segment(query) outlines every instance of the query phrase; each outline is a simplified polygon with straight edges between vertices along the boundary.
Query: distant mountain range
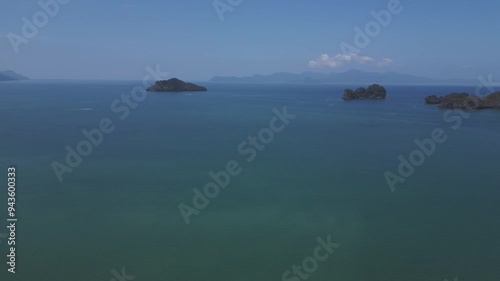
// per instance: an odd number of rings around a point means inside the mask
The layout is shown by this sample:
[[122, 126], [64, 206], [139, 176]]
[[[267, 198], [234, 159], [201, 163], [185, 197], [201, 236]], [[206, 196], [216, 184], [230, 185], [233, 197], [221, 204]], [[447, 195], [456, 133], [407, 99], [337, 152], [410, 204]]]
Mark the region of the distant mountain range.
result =
[[297, 74], [282, 72], [269, 75], [256, 75], [244, 77], [228, 77], [214, 76], [209, 82], [232, 83], [302, 83], [313, 84], [326, 83], [359, 84], [371, 84], [375, 83], [384, 84], [444, 84], [448, 83], [457, 84], [457, 83], [470, 84], [478, 83], [477, 80], [456, 79], [454, 80], [438, 80], [424, 77], [393, 72], [378, 73], [376, 72], [367, 72], [356, 70], [350, 70], [345, 72], [333, 73], [306, 72]]
[[30, 79], [13, 71], [9, 70], [4, 70], [6, 71], [0, 71], [0, 81], [11, 81], [24, 80], [28, 80]]

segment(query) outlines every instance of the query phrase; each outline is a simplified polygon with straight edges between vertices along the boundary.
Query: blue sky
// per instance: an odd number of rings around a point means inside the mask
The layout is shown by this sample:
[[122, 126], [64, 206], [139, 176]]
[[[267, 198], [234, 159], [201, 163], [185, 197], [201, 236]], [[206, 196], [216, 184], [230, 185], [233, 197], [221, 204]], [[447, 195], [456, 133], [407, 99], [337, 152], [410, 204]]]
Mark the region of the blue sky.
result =
[[371, 71], [394, 71], [443, 79], [454, 78], [474, 78], [491, 74], [500, 78], [500, 36], [499, 2], [492, 0], [481, 1], [449, 0], [432, 1], [400, 0], [402, 12], [393, 15], [388, 27], [381, 27], [379, 34], [371, 38], [371, 42], [358, 53], [347, 56], [339, 47], [343, 41], [354, 46], [355, 26], [363, 28], [374, 18], [369, 12], [386, 9], [390, 0], [356, 0], [344, 1], [322, 0], [244, 0], [231, 11], [224, 13], [224, 21], [220, 20], [211, 0], [71, 0], [61, 8], [26, 44], [20, 44], [16, 55], [7, 34], [14, 33], [22, 37], [23, 17], [33, 20], [33, 15], [42, 10], [37, 0], [3, 0], [0, 12], [0, 69], [11, 69], [34, 78], [63, 79], [141, 79], [145, 74], [145, 66], [160, 64], [161, 69], [185, 80], [206, 80], [216, 75], [235, 76], [270, 73], [283, 71], [292, 72], [312, 71], [335, 72], [356, 69]]

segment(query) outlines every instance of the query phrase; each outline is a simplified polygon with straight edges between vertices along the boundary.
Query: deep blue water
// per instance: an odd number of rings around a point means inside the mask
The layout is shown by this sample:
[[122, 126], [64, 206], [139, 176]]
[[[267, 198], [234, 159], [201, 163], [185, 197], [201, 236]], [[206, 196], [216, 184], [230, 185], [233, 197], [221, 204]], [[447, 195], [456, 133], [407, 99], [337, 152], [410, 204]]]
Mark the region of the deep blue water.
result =
[[[123, 120], [110, 108], [113, 101], [142, 83], [135, 81], [35, 81], [1, 82], [0, 87], [0, 174], [5, 184], [7, 165], [17, 166], [18, 257], [17, 275], [6, 274], [7, 242], [1, 242], [2, 280], [106, 280], [113, 278], [111, 270], [123, 268], [137, 280], [169, 280], [192, 281], [204, 280], [251, 281], [282, 280], [282, 274], [313, 254], [318, 237], [331, 237], [340, 247], [310, 275], [308, 280], [351, 281], [442, 281], [448, 279], [494, 281], [500, 277], [500, 188], [498, 177], [500, 111], [490, 110], [472, 112], [469, 118], [460, 118], [461, 126], [454, 130], [459, 114], [453, 113], [444, 119], [445, 111], [423, 104], [423, 97], [432, 94], [442, 95], [457, 91], [475, 92], [473, 86], [388, 86], [389, 99], [382, 101], [341, 101], [343, 89], [360, 85], [238, 85], [202, 83], [210, 89], [205, 93], [151, 93]], [[207, 173], [221, 171], [231, 159], [240, 163], [242, 170], [218, 196], [187, 225], [178, 208], [180, 203], [192, 204], [193, 188], [201, 188], [212, 180]], [[55, 161], [65, 163], [66, 146], [75, 147], [83, 139], [82, 130], [96, 129], [103, 118], [111, 119], [115, 128], [72, 173], [65, 173], [61, 184], [50, 165]], [[406, 158], [417, 148], [414, 141], [428, 139], [437, 127], [445, 131], [447, 138], [404, 183], [398, 184], [392, 193], [383, 175], [387, 170], [397, 174], [399, 154]], [[297, 116], [249, 163], [238, 151], [239, 144], [269, 125], [274, 109], [283, 110]], [[3, 184], [0, 214], [4, 226], [6, 211], [6, 190]]]

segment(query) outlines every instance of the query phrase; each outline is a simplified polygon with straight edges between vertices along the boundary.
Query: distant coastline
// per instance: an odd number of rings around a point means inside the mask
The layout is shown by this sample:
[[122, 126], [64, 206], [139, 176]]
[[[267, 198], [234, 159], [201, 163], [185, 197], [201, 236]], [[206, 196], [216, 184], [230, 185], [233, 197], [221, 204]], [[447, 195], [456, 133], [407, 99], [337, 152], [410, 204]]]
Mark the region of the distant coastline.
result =
[[439, 80], [426, 77], [412, 75], [393, 72], [386, 72], [382, 73], [376, 72], [368, 72], [357, 70], [350, 70], [343, 72], [334, 72], [330, 73], [314, 72], [293, 73], [281, 72], [268, 75], [261, 75], [257, 74], [252, 76], [245, 76], [241, 77], [231, 76], [227, 77], [223, 76], [216, 76], [210, 79], [209, 82], [222, 83], [248, 83], [271, 84], [275, 83], [312, 84], [374, 84], [372, 83], [391, 85], [389, 84], [408, 85], [474, 85], [478, 83], [475, 79], [459, 79]]
[[4, 71], [0, 71], [0, 81], [14, 81], [25, 80], [29, 80], [29, 78], [15, 72], [10, 70], [6, 70]]

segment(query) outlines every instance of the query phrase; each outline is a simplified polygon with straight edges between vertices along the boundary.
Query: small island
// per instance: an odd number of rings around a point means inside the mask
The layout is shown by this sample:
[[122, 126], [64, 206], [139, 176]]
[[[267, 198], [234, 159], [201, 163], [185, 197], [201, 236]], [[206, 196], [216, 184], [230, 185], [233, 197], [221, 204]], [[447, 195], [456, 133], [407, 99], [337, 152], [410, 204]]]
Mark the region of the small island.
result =
[[342, 98], [342, 99], [347, 100], [353, 100], [376, 99], [386, 99], [387, 95], [386, 89], [384, 87], [377, 84], [373, 84], [366, 89], [367, 88], [361, 87], [359, 88], [354, 91], [352, 89], [348, 89], [344, 90], [344, 94]]
[[30, 79], [13, 71], [9, 70], [4, 70], [6, 71], [0, 71], [0, 81], [15, 81], [24, 80], [28, 80]]
[[147, 91], [166, 92], [174, 92], [197, 91], [207, 91], [207, 88], [191, 83], [187, 83], [181, 80], [176, 78], [171, 78], [173, 79], [157, 81], [156, 83], [148, 88], [147, 87]]
[[465, 93], [453, 93], [445, 96], [439, 97], [435, 95], [428, 96], [424, 99], [426, 104], [434, 104], [443, 109], [500, 109], [500, 92], [496, 92], [486, 96], [483, 98]]

